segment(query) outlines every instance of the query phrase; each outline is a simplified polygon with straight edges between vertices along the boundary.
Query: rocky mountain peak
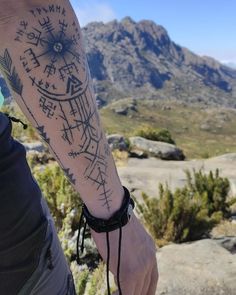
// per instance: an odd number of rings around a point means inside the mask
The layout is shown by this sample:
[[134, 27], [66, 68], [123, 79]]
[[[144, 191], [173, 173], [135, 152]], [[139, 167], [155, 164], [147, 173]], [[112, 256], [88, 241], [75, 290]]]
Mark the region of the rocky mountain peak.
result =
[[178, 45], [171, 40], [165, 28], [149, 20], [143, 20], [136, 23], [131, 17], [126, 17], [120, 21], [115, 20], [105, 24], [101, 22], [94, 22], [89, 24], [83, 28], [88, 59], [90, 65], [92, 77], [94, 78], [96, 91], [99, 97], [104, 101], [126, 97], [161, 99], [168, 98], [192, 102], [202, 102], [206, 104], [219, 104], [236, 107], [236, 71], [228, 67], [209, 57], [200, 57], [187, 49]]
[[136, 23], [131, 17], [127, 16], [125, 17], [121, 20], [121, 23], [124, 25], [136, 25]]

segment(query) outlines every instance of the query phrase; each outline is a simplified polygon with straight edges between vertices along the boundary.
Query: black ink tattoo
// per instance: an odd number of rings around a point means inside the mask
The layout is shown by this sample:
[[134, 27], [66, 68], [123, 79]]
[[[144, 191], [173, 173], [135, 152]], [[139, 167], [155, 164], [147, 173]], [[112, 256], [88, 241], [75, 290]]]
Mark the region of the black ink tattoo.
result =
[[63, 170], [66, 174], [71, 182], [71, 183], [75, 185], [76, 181], [73, 174], [72, 174], [68, 168], [65, 168], [58, 155], [51, 145], [50, 143], [50, 139], [44, 129], [45, 128], [44, 126], [40, 126], [34, 115], [28, 106], [22, 94], [23, 90], [23, 84], [20, 79], [18, 75], [14, 66], [12, 66], [12, 60], [8, 50], [6, 48], [3, 55], [4, 56], [0, 55], [0, 66], [3, 71], [4, 72], [9, 83], [13, 91], [17, 93], [20, 97], [25, 107], [35, 123], [37, 129], [42, 138], [48, 145], [54, 154], [57, 161], [59, 163]]
[[9, 53], [7, 49], [6, 49], [3, 56], [0, 56], [0, 64], [8, 80], [11, 87], [17, 94], [21, 95], [22, 93], [23, 86], [14, 66], [12, 66], [12, 60]]
[[46, 143], [50, 145], [50, 139], [47, 135], [47, 134], [44, 129], [46, 127], [42, 126], [39, 126], [35, 129], [37, 129], [41, 137]]
[[[99, 193], [102, 204], [109, 210], [111, 201], [112, 192], [108, 187], [107, 181], [108, 177], [107, 172], [109, 152], [108, 146], [104, 146], [103, 134], [98, 133], [100, 122], [95, 101], [94, 103], [90, 82], [90, 77], [85, 53], [82, 49], [80, 31], [76, 21], [65, 19], [66, 12], [63, 7], [56, 5], [48, 5], [48, 6], [36, 8], [30, 11], [31, 15], [34, 19], [34, 25], [31, 25], [29, 19], [21, 21], [16, 32], [15, 40], [24, 44], [24, 52], [21, 53], [20, 60], [25, 73], [38, 93], [38, 104], [40, 109], [45, 116], [46, 120], [58, 119], [58, 126], [61, 137], [65, 144], [71, 147], [71, 151], [67, 155], [72, 159], [86, 159], [88, 164], [84, 171], [84, 177], [94, 185]], [[39, 125], [38, 130], [43, 139], [50, 145], [50, 139], [46, 133], [43, 126]], [[75, 183], [74, 175], [67, 168], [63, 168], [65, 173], [72, 183]]]
[[67, 177], [71, 183], [75, 185], [76, 181], [74, 177], [73, 173], [71, 173], [69, 168], [65, 169], [63, 169], [64, 172]]
[[55, 114], [56, 106], [52, 101], [48, 101], [45, 97], [42, 96], [39, 101], [39, 105], [42, 110], [46, 115], [47, 117], [51, 119], [54, 115]]

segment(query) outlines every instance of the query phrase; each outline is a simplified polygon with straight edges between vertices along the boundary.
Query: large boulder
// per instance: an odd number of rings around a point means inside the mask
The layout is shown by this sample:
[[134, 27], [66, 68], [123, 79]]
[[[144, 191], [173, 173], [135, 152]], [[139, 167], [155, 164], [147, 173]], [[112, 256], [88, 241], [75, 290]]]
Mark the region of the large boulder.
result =
[[[236, 237], [232, 236], [227, 236], [229, 237], [218, 237], [214, 239], [217, 243], [223, 247], [231, 253], [234, 254], [236, 254]], [[232, 225], [234, 224], [232, 221]]]
[[[226, 177], [230, 182], [230, 197], [236, 196], [236, 175], [235, 171], [236, 163], [236, 153], [234, 154], [227, 154], [216, 158], [180, 161], [165, 161], [155, 158], [141, 159], [129, 158], [126, 166], [118, 167], [118, 172], [123, 184], [133, 191], [133, 193], [139, 200], [142, 192], [146, 192], [149, 196], [158, 197], [158, 187], [160, 183], [163, 184], [167, 183], [170, 189], [173, 191], [177, 188], [181, 188], [187, 183], [186, 170], [191, 172], [194, 170], [198, 171], [201, 169], [204, 174], [207, 174], [211, 171], [216, 171], [218, 168], [221, 177]], [[234, 207], [235, 217], [236, 215], [236, 203]]]
[[157, 256], [159, 267], [159, 280], [156, 295], [221, 295], [236, 295], [236, 255], [232, 254], [213, 240], [206, 239], [195, 242], [176, 245], [178, 244], [172, 244], [162, 248], [157, 252]]
[[122, 135], [118, 134], [110, 134], [112, 135], [108, 135], [107, 138], [108, 143], [112, 151], [113, 150], [118, 149], [118, 150], [123, 151], [127, 151], [129, 147], [127, 142], [125, 138]]
[[165, 160], [183, 160], [186, 158], [185, 157], [181, 149], [178, 148], [174, 145], [168, 143], [162, 142], [158, 142], [150, 140], [140, 137], [133, 137], [129, 138], [131, 146], [131, 148], [135, 148], [143, 151], [148, 153], [151, 156]]

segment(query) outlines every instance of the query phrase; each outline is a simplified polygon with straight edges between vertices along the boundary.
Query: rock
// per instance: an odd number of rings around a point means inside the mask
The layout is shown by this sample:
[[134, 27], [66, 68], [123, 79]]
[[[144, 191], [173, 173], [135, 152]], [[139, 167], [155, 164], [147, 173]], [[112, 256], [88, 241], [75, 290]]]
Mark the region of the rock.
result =
[[46, 149], [45, 148], [42, 142], [40, 142], [36, 141], [38, 142], [27, 143], [23, 143], [24, 146], [27, 152], [36, 152], [40, 153], [45, 152]]
[[129, 139], [132, 147], [143, 151], [148, 153], [152, 156], [165, 160], [183, 160], [186, 158], [185, 157], [182, 151], [174, 145], [162, 142], [151, 141], [141, 137], [131, 137]]
[[[107, 101], [114, 99], [129, 97], [140, 99], [166, 99], [182, 101], [192, 105], [193, 102], [203, 105], [221, 105], [235, 107], [236, 88], [236, 70], [227, 67], [208, 57], [201, 57], [193, 53], [184, 47], [180, 46], [173, 42], [164, 28], [151, 21], [143, 21], [135, 22], [129, 18], [119, 21], [114, 21], [104, 24], [100, 22], [94, 22], [87, 25], [82, 29], [84, 36], [85, 46], [92, 77], [95, 83], [95, 91]], [[99, 88], [102, 83], [104, 85], [104, 89]]]
[[236, 254], [236, 237], [219, 237], [214, 239], [219, 245], [223, 247], [231, 253], [234, 254]]
[[236, 255], [233, 255], [213, 240], [207, 239], [195, 242], [182, 244], [172, 244], [159, 249], [157, 253], [157, 258], [159, 266], [159, 280], [156, 295], [235, 295], [236, 285]]
[[130, 158], [134, 158], [143, 159], [148, 158], [148, 154], [144, 151], [137, 149], [134, 148], [129, 151], [129, 156]]
[[172, 109], [171, 106], [163, 106], [162, 109], [163, 111], [167, 111]]
[[132, 111], [137, 112], [137, 108], [136, 105], [133, 104], [129, 106], [129, 109]]
[[208, 161], [216, 161], [220, 163], [228, 162], [232, 162], [236, 163], [236, 153], [227, 153], [229, 154], [225, 154], [218, 156], [208, 159]]
[[128, 107], [124, 107], [126, 108], [119, 108], [114, 110], [115, 113], [119, 115], [124, 115], [125, 117], [128, 113]]
[[98, 95], [96, 95], [96, 103], [98, 107], [99, 108], [104, 107], [106, 104], [105, 100], [104, 100]]
[[119, 101], [118, 102], [112, 109], [116, 114], [125, 116], [129, 115], [130, 118], [134, 112], [138, 112], [137, 105], [137, 103], [135, 99], [126, 98]]
[[[165, 161], [155, 158], [141, 159], [132, 158], [128, 159], [127, 166], [118, 167], [119, 176], [121, 177], [122, 183], [130, 189], [134, 189], [134, 195], [140, 200], [141, 193], [144, 192], [153, 197], [158, 197], [158, 187], [161, 182], [163, 184], [168, 183], [169, 188], [173, 191], [177, 188], [181, 188], [185, 185], [187, 180], [185, 171], [188, 170], [192, 172], [194, 168], [197, 171], [202, 170], [202, 172], [207, 174], [211, 171], [215, 172], [218, 167], [220, 176], [228, 178], [231, 188], [230, 193], [230, 197], [236, 196], [236, 176], [235, 172], [236, 162], [236, 154], [232, 153], [213, 158], [206, 159], [179, 161]], [[234, 209], [232, 209], [236, 216], [236, 205]]]
[[108, 135], [107, 137], [108, 143], [112, 151], [113, 150], [118, 149], [118, 150], [123, 151], [127, 151], [129, 147], [127, 142], [123, 136], [118, 134], [111, 134], [113, 135]]
[[200, 128], [201, 130], [206, 131], [210, 131], [211, 130], [211, 126], [209, 124], [205, 123], [201, 125]]

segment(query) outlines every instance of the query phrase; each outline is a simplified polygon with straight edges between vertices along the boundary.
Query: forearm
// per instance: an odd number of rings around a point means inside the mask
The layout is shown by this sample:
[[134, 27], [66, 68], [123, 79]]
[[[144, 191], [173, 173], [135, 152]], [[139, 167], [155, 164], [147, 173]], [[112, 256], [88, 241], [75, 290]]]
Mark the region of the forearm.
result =
[[92, 86], [82, 41], [81, 31], [75, 15], [68, 1], [62, 0], [48, 1], [33, 1], [22, 1], [25, 5], [19, 5], [18, 10], [10, 10], [0, 14], [0, 32], [1, 36], [0, 51], [0, 62], [1, 68], [11, 88], [14, 92], [14, 97], [25, 114], [38, 131], [42, 138], [48, 145], [51, 151], [73, 185], [80, 193], [82, 198], [88, 207], [91, 213], [99, 217], [108, 217], [119, 208], [123, 197], [123, 191], [110, 150], [101, 125]]

